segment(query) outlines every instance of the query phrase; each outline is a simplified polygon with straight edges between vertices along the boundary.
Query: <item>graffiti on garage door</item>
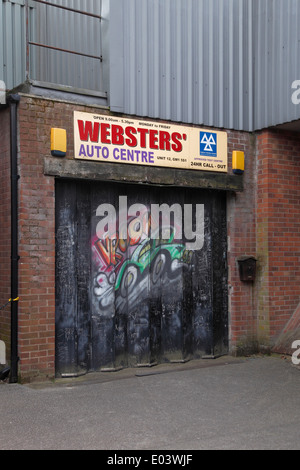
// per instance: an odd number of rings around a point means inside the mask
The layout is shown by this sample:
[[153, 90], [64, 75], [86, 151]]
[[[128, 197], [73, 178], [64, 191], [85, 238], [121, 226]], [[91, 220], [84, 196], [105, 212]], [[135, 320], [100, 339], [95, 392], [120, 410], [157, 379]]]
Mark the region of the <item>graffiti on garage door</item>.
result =
[[[190, 207], [183, 213], [188, 216], [184, 226], [187, 232], [193, 236], [194, 242], [186, 245], [182, 243], [183, 232], [181, 206], [164, 204], [149, 208], [141, 204], [134, 204], [134, 210], [125, 211], [120, 203], [121, 210], [125, 213], [120, 213], [117, 221], [115, 208], [111, 205], [104, 205], [97, 213], [113, 212], [97, 225], [97, 236], [92, 240], [93, 262], [97, 268], [97, 272], [94, 282], [94, 294], [97, 298], [102, 312], [110, 309], [115, 302], [117, 309], [120, 313], [128, 308], [128, 301], [133, 308], [146, 294], [149, 280], [155, 285], [159, 282], [173, 284], [181, 274], [182, 266], [187, 269], [192, 266], [193, 250], [188, 248], [202, 248], [204, 240], [204, 205], [196, 205], [197, 229], [193, 234], [189, 225]], [[172, 224], [170, 214], [174, 213], [174, 219]], [[136, 212], [133, 216], [127, 215]], [[123, 199], [127, 200], [126, 195]]]
[[174, 361], [184, 361], [209, 355], [228, 353], [228, 326], [226, 198], [219, 192], [176, 188], [146, 187], [128, 185], [56, 180], [56, 376], [72, 375], [101, 370], [115, 370], [120, 368]]

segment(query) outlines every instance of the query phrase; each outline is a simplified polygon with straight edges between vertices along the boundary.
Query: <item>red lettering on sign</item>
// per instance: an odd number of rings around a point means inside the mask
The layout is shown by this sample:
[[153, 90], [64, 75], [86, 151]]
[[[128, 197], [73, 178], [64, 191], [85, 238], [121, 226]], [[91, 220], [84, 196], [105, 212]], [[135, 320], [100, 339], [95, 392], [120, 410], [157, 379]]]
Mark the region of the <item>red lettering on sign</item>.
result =
[[146, 143], [146, 136], [149, 132], [149, 130], [147, 129], [142, 128], [138, 128], [138, 132], [140, 133], [140, 147], [142, 148], [146, 148], [147, 144]]
[[87, 141], [90, 139], [91, 142], [98, 142], [100, 125], [99, 123], [94, 123], [94, 127], [92, 122], [87, 120], [84, 124], [84, 121], [80, 120], [78, 120], [78, 125], [80, 137], [81, 142], [82, 141]]
[[78, 120], [78, 126], [80, 138], [81, 141], [101, 142], [103, 144], [110, 144], [120, 146], [147, 148], [154, 150], [181, 152], [183, 148], [182, 140], [187, 140], [187, 136], [178, 132], [173, 132], [171, 135], [169, 132], [165, 131], [143, 128], [136, 128], [129, 126], [124, 128], [120, 125], [105, 123], [101, 123], [88, 121]]
[[106, 144], [110, 144], [111, 143], [109, 139], [110, 135], [110, 124], [101, 124], [101, 142]]
[[179, 141], [182, 139], [182, 135], [179, 133], [176, 132], [172, 134], [172, 139], [173, 143], [172, 146], [172, 150], [176, 152], [181, 152], [182, 150], [182, 143]]
[[161, 130], [159, 137], [159, 146], [160, 150], [165, 150], [169, 151], [171, 147], [170, 144], [170, 135], [168, 132], [162, 131]]
[[111, 132], [111, 143], [114, 145], [124, 145], [124, 139], [123, 134], [124, 132], [123, 127], [122, 127], [118, 125], [112, 125]]
[[150, 130], [150, 149], [158, 150], [159, 148], [157, 143], [158, 141], [158, 131], [154, 130]]
[[125, 133], [128, 138], [126, 140], [126, 145], [128, 145], [130, 147], [136, 147], [137, 145], [137, 139], [135, 135], [137, 132], [135, 128], [130, 126], [125, 128]]

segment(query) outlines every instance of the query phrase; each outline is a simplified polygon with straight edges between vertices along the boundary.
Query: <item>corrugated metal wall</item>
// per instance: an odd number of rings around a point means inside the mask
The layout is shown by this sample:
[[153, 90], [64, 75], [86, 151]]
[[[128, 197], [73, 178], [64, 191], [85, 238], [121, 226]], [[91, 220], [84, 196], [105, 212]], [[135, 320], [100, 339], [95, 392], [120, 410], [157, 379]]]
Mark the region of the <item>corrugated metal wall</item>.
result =
[[26, 27], [25, 12], [25, 0], [5, 1], [1, 0], [0, 4], [0, 80], [4, 81], [8, 90], [25, 81], [26, 61], [26, 55], [25, 32]]
[[[27, 65], [30, 79], [60, 85], [102, 92], [107, 91], [107, 82], [104, 86], [103, 63], [98, 59], [76, 55], [33, 45], [29, 45], [29, 65], [26, 64], [26, 0], [0, 0], [0, 79], [6, 83], [7, 89], [11, 89], [25, 82]], [[29, 41], [63, 49], [67, 49], [77, 52], [99, 57], [104, 55], [102, 49], [104, 31], [107, 29], [107, 18], [102, 21], [97, 18], [83, 15], [29, 0]], [[50, 4], [55, 4], [95, 14], [100, 16], [104, 11], [108, 15], [107, 0], [51, 0]], [[108, 49], [106, 45], [105, 62], [107, 63]]]
[[251, 130], [300, 118], [300, 109], [291, 102], [291, 82], [300, 78], [299, 33], [299, 0], [111, 0], [111, 86], [110, 91], [111, 109], [115, 111], [175, 121], [243, 130]]
[[254, 74], [255, 117], [255, 128], [258, 129], [298, 119], [300, 118], [300, 105], [293, 104], [291, 98], [293, 91], [291, 87], [293, 81], [300, 80], [300, 4], [299, 0], [254, 0], [253, 5], [253, 14], [255, 30], [254, 38], [254, 55], [255, 59]]
[[[243, 130], [252, 130], [292, 121], [300, 118], [300, 106], [292, 103], [292, 83], [300, 78], [300, 0], [51, 0], [54, 3], [102, 15], [103, 20], [83, 16], [29, 0], [30, 10], [30, 40], [103, 57], [103, 62], [66, 53], [30, 46], [30, 64], [29, 77], [36, 80], [83, 89], [109, 93], [111, 110], [118, 112], [187, 123]], [[0, 77], [10, 89], [24, 82], [26, 75], [26, 35], [25, 0], [0, 0]]]
[[[87, 16], [46, 5], [37, 3], [37, 25], [36, 42], [55, 47], [65, 49], [98, 57], [102, 56], [101, 19]], [[31, 56], [36, 58], [36, 64], [35, 77], [31, 69], [31, 78], [46, 82], [56, 83], [89, 90], [103, 91], [103, 81], [101, 60], [97, 59], [35, 46], [31, 46]], [[95, 14], [101, 16], [102, 0], [51, 0], [52, 3]]]

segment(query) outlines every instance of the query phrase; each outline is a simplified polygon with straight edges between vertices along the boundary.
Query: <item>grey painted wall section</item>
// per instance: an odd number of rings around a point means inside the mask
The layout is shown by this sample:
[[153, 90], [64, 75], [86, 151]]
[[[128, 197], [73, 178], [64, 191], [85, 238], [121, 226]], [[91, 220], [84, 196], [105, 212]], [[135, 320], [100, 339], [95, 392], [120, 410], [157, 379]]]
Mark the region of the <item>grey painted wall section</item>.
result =
[[299, 0], [111, 0], [110, 48], [111, 70], [110, 104], [113, 111], [180, 122], [250, 131], [300, 118], [300, 106], [295, 106], [291, 100], [291, 83], [300, 77], [300, 57]]

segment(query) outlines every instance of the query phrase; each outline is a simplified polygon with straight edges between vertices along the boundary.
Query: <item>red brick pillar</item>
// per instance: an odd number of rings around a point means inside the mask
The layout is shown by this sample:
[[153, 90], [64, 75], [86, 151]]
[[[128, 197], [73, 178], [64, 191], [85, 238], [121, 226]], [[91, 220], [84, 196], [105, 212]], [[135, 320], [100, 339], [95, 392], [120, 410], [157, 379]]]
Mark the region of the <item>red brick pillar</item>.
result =
[[50, 132], [51, 124], [49, 117], [53, 108], [53, 103], [43, 100], [21, 97], [18, 113], [19, 119], [19, 251], [20, 258], [19, 269], [19, 342], [20, 370], [21, 378], [24, 382], [29, 378], [46, 378], [53, 377], [55, 373], [55, 203], [54, 178], [45, 177], [43, 171], [44, 157], [50, 152]]
[[300, 192], [300, 134], [289, 132], [268, 130], [260, 133], [257, 138], [257, 251], [261, 268], [258, 295], [258, 336], [261, 347], [271, 347], [293, 314], [299, 302], [300, 296]]

